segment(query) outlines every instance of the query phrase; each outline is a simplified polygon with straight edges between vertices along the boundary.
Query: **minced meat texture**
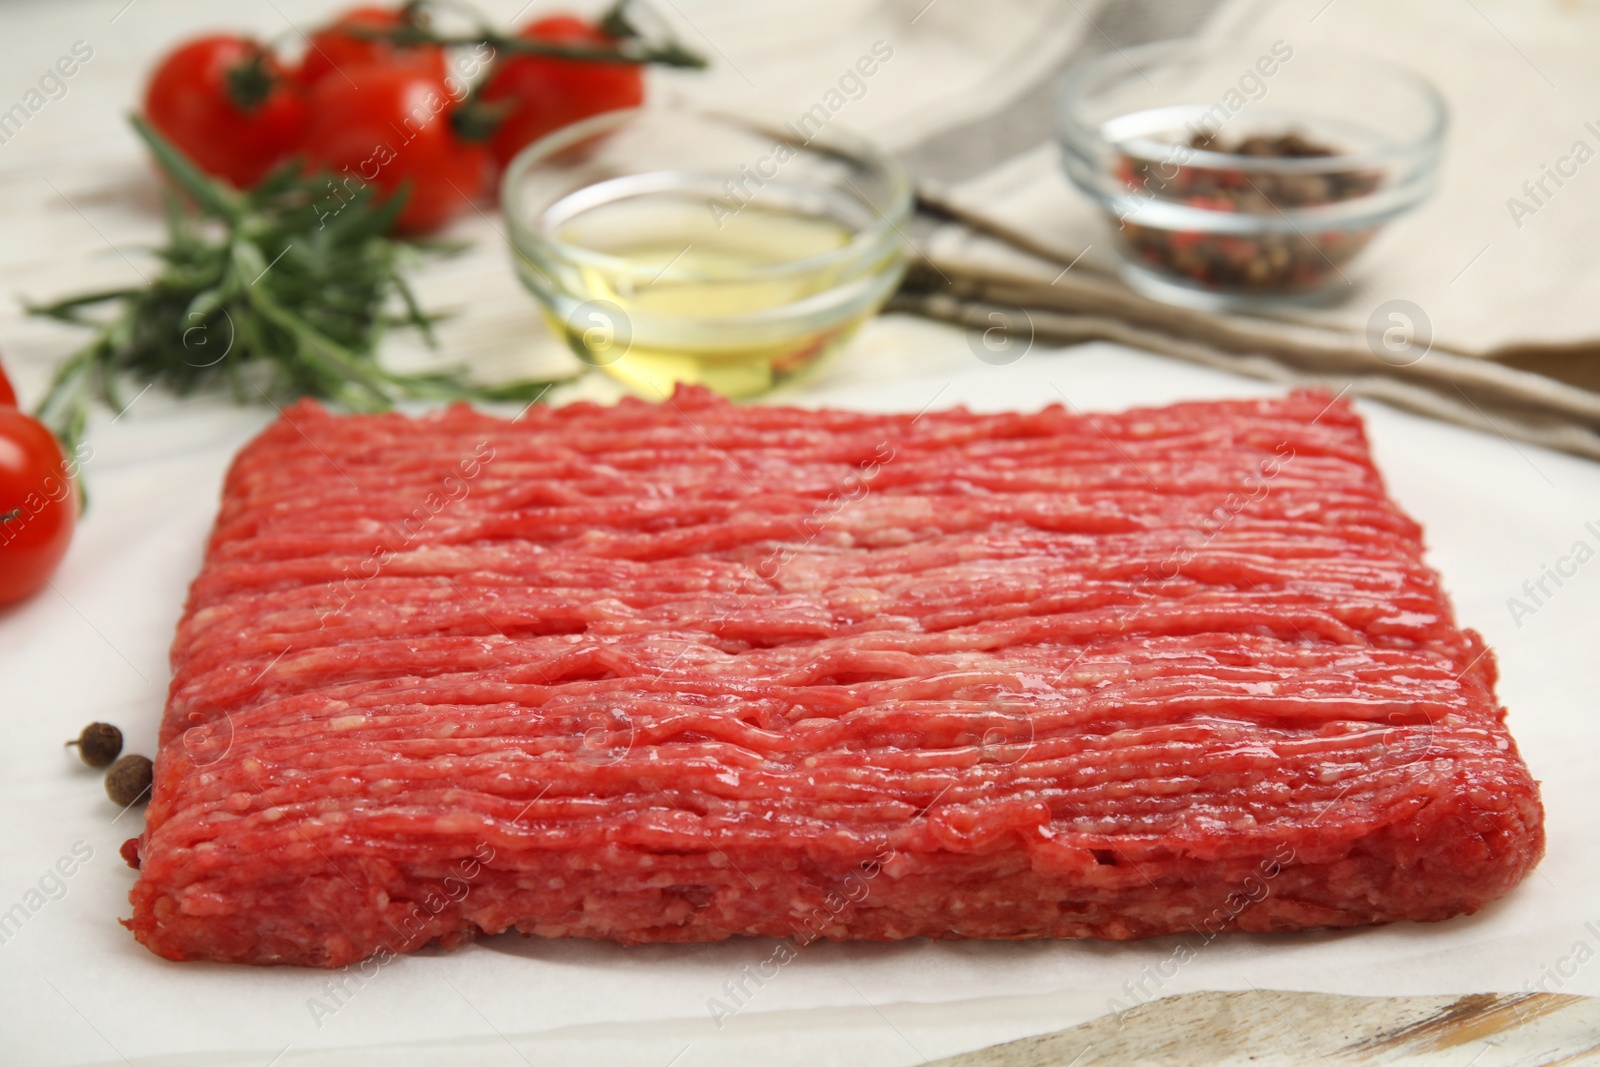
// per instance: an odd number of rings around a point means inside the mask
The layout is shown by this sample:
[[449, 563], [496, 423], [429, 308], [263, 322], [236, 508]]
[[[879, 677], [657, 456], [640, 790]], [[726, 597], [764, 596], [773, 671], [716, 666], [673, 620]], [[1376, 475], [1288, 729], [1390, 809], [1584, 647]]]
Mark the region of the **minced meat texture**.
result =
[[239, 454], [172, 650], [173, 674], [128, 927], [166, 958], [328, 966], [506, 931], [633, 942], [693, 942], [751, 934], [814, 938], [1135, 938], [1172, 933], [1299, 930], [1468, 914], [1513, 888], [1543, 853], [1542, 806], [1494, 696], [1495, 661], [1477, 635], [1456, 625], [1413, 522], [1387, 498], [1353, 409], [1321, 392], [1085, 416], [1077, 413], [885, 415], [733, 405], [687, 388], [666, 403], [536, 408], [510, 422], [459, 407], [427, 416], [339, 416], [299, 403]]

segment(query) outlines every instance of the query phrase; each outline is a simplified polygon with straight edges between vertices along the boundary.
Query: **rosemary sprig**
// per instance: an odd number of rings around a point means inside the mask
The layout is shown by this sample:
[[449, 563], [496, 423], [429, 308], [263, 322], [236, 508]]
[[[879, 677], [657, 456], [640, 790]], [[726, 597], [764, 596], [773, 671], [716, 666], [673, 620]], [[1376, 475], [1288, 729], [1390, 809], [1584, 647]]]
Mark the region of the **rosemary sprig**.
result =
[[[432, 345], [434, 316], [421, 310], [402, 273], [419, 247], [388, 235], [405, 193], [378, 202], [369, 187], [341, 199], [329, 199], [326, 182], [287, 166], [249, 192], [240, 192], [205, 175], [138, 116], [129, 120], [172, 182], [195, 206], [188, 212], [174, 194], [167, 197], [167, 243], [156, 252], [162, 269], [145, 287], [105, 290], [29, 307], [30, 312], [96, 330], [92, 340], [61, 363], [37, 412], [72, 455], [84, 433], [89, 408], [96, 395], [118, 411], [123, 408], [118, 380], [125, 376], [160, 384], [181, 395], [226, 382], [237, 401], [314, 396], [360, 411], [384, 410], [403, 398], [533, 400], [549, 387], [548, 381], [520, 381], [494, 387], [471, 384], [460, 370], [404, 375], [383, 368], [375, 354], [386, 328], [398, 325], [416, 327]], [[106, 304], [116, 308], [108, 318], [90, 314]]]

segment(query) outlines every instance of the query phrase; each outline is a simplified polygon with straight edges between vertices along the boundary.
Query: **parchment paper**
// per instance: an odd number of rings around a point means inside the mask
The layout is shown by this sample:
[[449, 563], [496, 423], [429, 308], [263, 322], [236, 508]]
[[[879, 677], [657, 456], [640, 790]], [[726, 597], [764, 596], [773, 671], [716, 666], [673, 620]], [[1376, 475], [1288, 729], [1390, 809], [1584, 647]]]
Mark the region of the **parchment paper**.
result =
[[[138, 810], [122, 816], [59, 744], [90, 718], [121, 723], [132, 750], [151, 752], [166, 680], [165, 651], [212, 517], [219, 480], [232, 451], [264, 421], [257, 411], [176, 405], [154, 399], [140, 417], [97, 428], [93, 510], [52, 590], [0, 619], [0, 665], [9, 730], [0, 751], [0, 792], [10, 816], [1, 832], [0, 912], [20, 902], [79, 841], [94, 853], [0, 945], [0, 1045], [14, 1061], [52, 1066], [201, 1052], [197, 1063], [322, 1063], [315, 1051], [427, 1040], [427, 1047], [371, 1052], [374, 1062], [546, 1062], [553, 1048], [562, 1062], [675, 1063], [860, 1061], [902, 1063], [1073, 1022], [1181, 990], [1279, 988], [1367, 994], [1437, 994], [1492, 990], [1600, 993], [1600, 965], [1574, 962], [1600, 948], [1600, 908], [1594, 897], [1600, 841], [1592, 796], [1600, 739], [1592, 694], [1599, 690], [1600, 562], [1585, 561], [1531, 612], [1514, 617], [1506, 602], [1583, 542], [1599, 548], [1600, 467], [1373, 406], [1364, 406], [1379, 462], [1397, 499], [1427, 526], [1431, 554], [1465, 622], [1482, 630], [1499, 654], [1513, 731], [1543, 787], [1551, 834], [1547, 861], [1507, 898], [1469, 919], [1322, 934], [1219, 937], [1176, 968], [1177, 938], [1137, 943], [915, 943], [810, 947], [760, 986], [748, 977], [777, 943], [746, 941], [695, 947], [635, 947], [498, 937], [457, 952], [404, 958], [330, 992], [328, 972], [171, 963], [153, 957], [116, 924], [133, 877], [116, 848], [140, 827]], [[909, 411], [964, 402], [978, 409], [1033, 408], [1065, 398], [1083, 410], [1266, 391], [1261, 385], [1107, 346], [1032, 352], [1007, 368], [980, 364], [961, 334], [915, 320], [878, 320], [836, 370], [793, 401]], [[713, 1019], [744, 984], [732, 1022]], [[939, 1010], [895, 1005], [949, 1003]]]

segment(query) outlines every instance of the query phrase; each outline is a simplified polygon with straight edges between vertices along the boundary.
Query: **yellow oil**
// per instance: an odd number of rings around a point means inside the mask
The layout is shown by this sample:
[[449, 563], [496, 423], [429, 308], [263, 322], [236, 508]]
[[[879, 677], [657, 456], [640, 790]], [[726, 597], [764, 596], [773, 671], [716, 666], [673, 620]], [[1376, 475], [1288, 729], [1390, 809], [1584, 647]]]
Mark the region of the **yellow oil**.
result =
[[[739, 203], [666, 192], [603, 203], [566, 219], [553, 234], [562, 244], [603, 254], [621, 263], [577, 260], [582, 304], [562, 317], [547, 307], [546, 319], [582, 359], [602, 368], [641, 395], [658, 399], [678, 382], [700, 383], [730, 398], [759, 395], [816, 369], [872, 314], [899, 276], [898, 251], [868, 258], [833, 256], [856, 236], [857, 230], [825, 212], [789, 204]], [[869, 298], [834, 300], [827, 295], [842, 285]]]

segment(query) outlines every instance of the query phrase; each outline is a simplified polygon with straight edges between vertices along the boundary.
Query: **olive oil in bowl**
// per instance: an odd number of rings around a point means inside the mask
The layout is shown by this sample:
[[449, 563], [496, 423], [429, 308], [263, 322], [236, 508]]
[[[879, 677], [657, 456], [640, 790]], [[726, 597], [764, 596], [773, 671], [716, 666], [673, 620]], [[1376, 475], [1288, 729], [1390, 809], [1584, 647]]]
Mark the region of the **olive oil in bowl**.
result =
[[[889, 297], [903, 273], [901, 222], [909, 205], [908, 190], [891, 167], [887, 183], [832, 150], [807, 161], [793, 148], [781, 168], [770, 161], [780, 145], [767, 134], [694, 113], [641, 111], [602, 117], [600, 130], [552, 135], [557, 146], [534, 145], [532, 164], [520, 157], [506, 179], [518, 272], [541, 301], [547, 322], [583, 358], [650, 399], [669, 393], [676, 382], [700, 383], [732, 398], [759, 395], [817, 368]], [[590, 181], [566, 181], [562, 196], [526, 196], [540, 177], [591, 168]], [[676, 167], [656, 170], [616, 167], [617, 160], [650, 162], [639, 142], [658, 151], [670, 142]], [[720, 137], [668, 138], [652, 124], [675, 125], [717, 123]], [[732, 158], [768, 159], [761, 172], [698, 156], [726, 154], [732, 141], [739, 145]], [[881, 205], [867, 192], [877, 186]]]

